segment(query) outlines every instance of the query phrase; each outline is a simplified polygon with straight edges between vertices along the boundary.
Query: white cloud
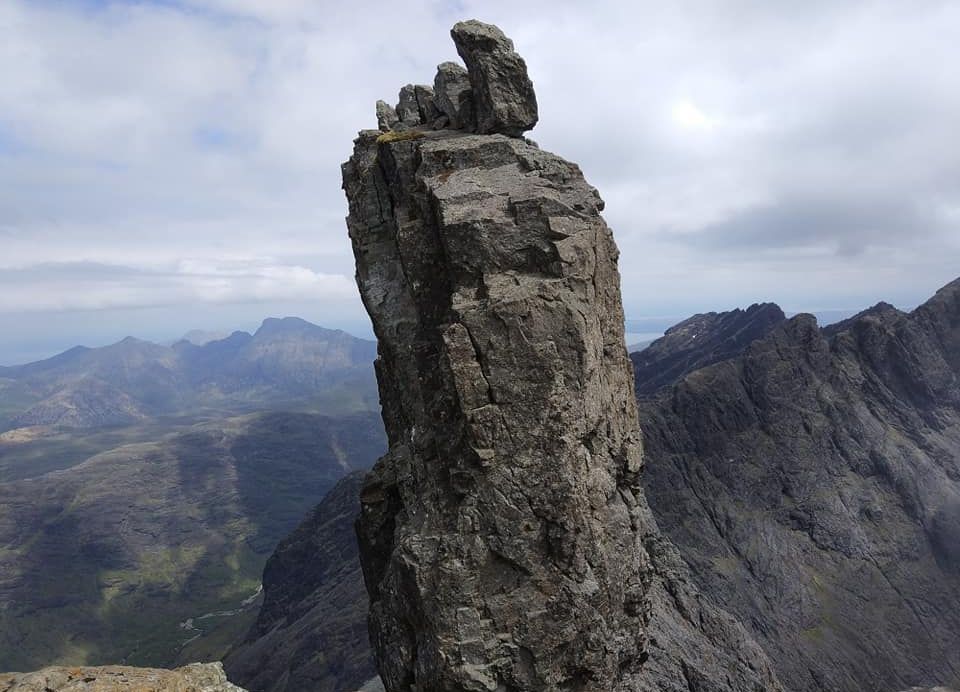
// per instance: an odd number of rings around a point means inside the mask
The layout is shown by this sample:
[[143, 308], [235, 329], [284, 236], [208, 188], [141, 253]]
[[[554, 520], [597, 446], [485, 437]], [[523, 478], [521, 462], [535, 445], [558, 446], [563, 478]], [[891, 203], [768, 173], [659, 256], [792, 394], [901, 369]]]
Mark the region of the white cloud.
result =
[[[960, 112], [960, 71], [956, 71], [960, 5], [935, 1], [784, 4], [745, 0], [729, 2], [509, 2], [505, 0], [403, 3], [300, 0], [181, 0], [177, 3], [134, 2], [60, 3], [7, 0], [0, 8], [0, 278], [28, 287], [1, 309], [75, 309], [198, 301], [322, 300], [329, 295], [356, 308], [339, 170], [357, 129], [374, 125], [373, 101], [394, 98], [402, 83], [431, 81], [436, 63], [457, 57], [447, 32], [454, 21], [471, 15], [503, 26], [527, 60], [539, 97], [542, 121], [531, 135], [545, 147], [579, 163], [607, 201], [607, 216], [621, 243], [626, 301], [631, 312], [687, 312], [767, 299], [794, 304], [868, 300], [915, 301], [956, 274], [960, 196], [960, 154], [951, 146]], [[87, 277], [80, 292], [68, 268], [79, 262], [128, 267], [134, 274], [123, 279]], [[879, 231], [869, 210], [881, 204], [889, 211]]]
[[318, 272], [303, 266], [278, 263], [274, 258], [253, 258], [215, 261], [199, 258], [183, 258], [173, 266], [149, 270], [118, 265], [107, 265], [88, 262], [50, 263], [19, 270], [8, 270], [0, 275], [0, 313], [85, 311], [204, 304], [252, 304], [313, 301], [324, 303], [329, 307], [331, 316], [342, 316], [345, 308], [359, 310], [354, 281], [345, 275]]

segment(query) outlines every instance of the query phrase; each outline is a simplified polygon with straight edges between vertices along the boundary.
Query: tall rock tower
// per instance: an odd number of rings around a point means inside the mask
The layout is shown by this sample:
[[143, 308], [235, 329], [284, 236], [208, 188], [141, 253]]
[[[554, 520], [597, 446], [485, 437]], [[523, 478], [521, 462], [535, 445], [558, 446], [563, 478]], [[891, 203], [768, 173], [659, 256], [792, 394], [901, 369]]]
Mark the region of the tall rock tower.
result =
[[379, 131], [361, 131], [343, 174], [359, 288], [379, 339], [378, 380], [390, 448], [366, 480], [358, 525], [364, 574], [371, 601], [369, 620], [378, 666], [388, 691], [574, 690], [611, 692], [638, 670], [645, 658], [650, 568], [642, 539], [646, 505], [638, 483], [642, 454], [631, 368], [625, 347], [616, 244], [600, 213], [604, 204], [576, 166], [520, 137], [539, 118], [533, 87], [511, 41], [498, 28], [473, 21], [458, 23], [450, 33], [467, 68], [441, 63], [433, 86], [409, 85], [401, 89], [397, 108], [378, 102]]

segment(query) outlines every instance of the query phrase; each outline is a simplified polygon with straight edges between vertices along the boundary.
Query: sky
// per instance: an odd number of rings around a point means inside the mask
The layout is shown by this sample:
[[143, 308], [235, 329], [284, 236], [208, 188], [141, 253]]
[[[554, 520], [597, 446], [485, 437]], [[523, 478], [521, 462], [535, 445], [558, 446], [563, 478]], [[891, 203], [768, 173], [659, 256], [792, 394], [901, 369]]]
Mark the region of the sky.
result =
[[44, 357], [75, 344], [101, 345], [130, 334], [162, 342], [194, 329], [253, 329], [266, 316], [298, 315], [320, 324], [370, 335], [354, 282], [339, 169], [358, 129], [375, 127], [375, 100], [394, 101], [401, 84], [432, 82], [438, 62], [458, 59], [448, 31], [456, 21], [470, 17], [500, 25], [526, 60], [540, 106], [540, 123], [529, 135], [544, 148], [577, 162], [607, 203], [604, 214], [620, 245], [625, 309], [629, 318], [675, 321], [694, 313], [775, 301], [787, 311], [852, 312], [882, 300], [910, 309], [960, 274], [960, 69], [960, 3], [944, 0], [770, 2], [766, 0], [584, 2], [295, 0], [0, 0], [0, 320], [0, 365]]

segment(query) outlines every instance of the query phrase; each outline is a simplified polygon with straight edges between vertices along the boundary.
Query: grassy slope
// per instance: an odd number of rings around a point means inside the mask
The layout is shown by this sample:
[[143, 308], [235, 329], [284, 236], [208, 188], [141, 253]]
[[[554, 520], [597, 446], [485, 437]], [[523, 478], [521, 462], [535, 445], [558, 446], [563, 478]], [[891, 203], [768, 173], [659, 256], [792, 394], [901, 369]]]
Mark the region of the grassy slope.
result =
[[[162, 424], [40, 441], [35, 451], [37, 459], [68, 459], [72, 464], [91, 449], [122, 443], [68, 469], [34, 479], [0, 483], [0, 670], [32, 669], [51, 664], [129, 663], [139, 665], [165, 665], [177, 661], [182, 644], [197, 633], [182, 630], [178, 623], [214, 611], [233, 610], [257, 588], [262, 567], [272, 548], [347, 469], [370, 465], [383, 445], [379, 420], [370, 413], [342, 418], [277, 413], [257, 414], [204, 423], [158, 438]], [[191, 642], [183, 654], [218, 654], [253, 615], [249, 609], [234, 616], [202, 621], [203, 636]]]

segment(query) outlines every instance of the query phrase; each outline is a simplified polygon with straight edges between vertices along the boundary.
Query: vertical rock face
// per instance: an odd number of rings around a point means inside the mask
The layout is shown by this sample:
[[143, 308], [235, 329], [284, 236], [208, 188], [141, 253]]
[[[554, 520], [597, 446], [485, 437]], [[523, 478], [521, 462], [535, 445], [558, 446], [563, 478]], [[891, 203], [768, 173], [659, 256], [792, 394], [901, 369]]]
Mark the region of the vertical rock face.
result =
[[[650, 573], [641, 524], [646, 508], [638, 483], [642, 455], [631, 369], [625, 348], [616, 245], [599, 212], [604, 204], [575, 165], [515, 138], [444, 131], [395, 133], [362, 132], [343, 172], [359, 287], [379, 339], [378, 380], [390, 448], [366, 481], [358, 523], [363, 571], [371, 599], [370, 626], [376, 657], [387, 690], [614, 690], [644, 662]], [[521, 127], [512, 106], [504, 109], [497, 95], [523, 91], [498, 80], [523, 61], [499, 50], [509, 42], [494, 26], [489, 32], [504, 63], [467, 59], [481, 122], [498, 122], [491, 128], [516, 131]], [[457, 41], [460, 52], [475, 56], [479, 40], [467, 38], [469, 26]]]

